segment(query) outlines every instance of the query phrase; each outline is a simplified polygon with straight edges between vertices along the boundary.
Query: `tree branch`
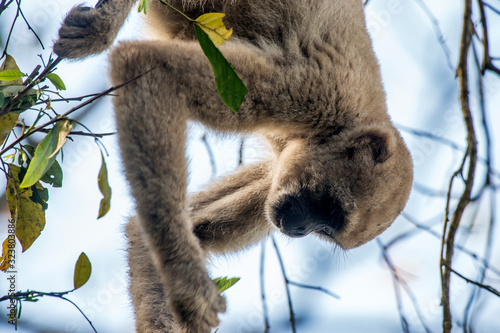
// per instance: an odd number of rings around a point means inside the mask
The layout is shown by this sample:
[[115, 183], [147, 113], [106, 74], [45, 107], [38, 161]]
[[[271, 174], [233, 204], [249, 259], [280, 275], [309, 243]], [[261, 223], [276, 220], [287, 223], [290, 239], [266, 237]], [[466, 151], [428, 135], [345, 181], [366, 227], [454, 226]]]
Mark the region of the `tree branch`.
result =
[[[468, 158], [468, 173], [466, 178], [464, 179], [465, 185], [462, 195], [457, 205], [451, 221], [448, 224], [448, 214], [446, 214], [443, 232], [443, 239], [440, 264], [442, 292], [443, 322], [443, 333], [450, 333], [452, 326], [452, 318], [450, 304], [450, 277], [454, 247], [455, 236], [459, 226], [465, 209], [471, 200], [471, 194], [474, 178], [477, 159], [477, 143], [469, 101], [468, 73], [467, 66], [468, 54], [471, 42], [473, 27], [471, 17], [471, 0], [465, 0], [464, 6], [463, 27], [460, 48], [460, 55], [459, 64], [457, 70], [457, 76], [459, 81], [461, 108], [467, 132], [467, 147], [462, 165], [453, 176], [450, 182], [449, 195], [451, 194], [453, 178], [458, 175], [462, 175], [466, 159]], [[448, 196], [447, 203], [447, 208], [450, 200]]]
[[114, 86], [98, 94], [86, 101], [72, 108], [68, 111], [33, 129], [29, 133], [24, 133], [15, 140], [0, 151], [0, 156], [20, 142], [35, 133], [40, 131], [46, 127], [59, 121], [66, 119], [67, 116], [85, 106], [90, 104], [96, 100], [136, 80], [150, 72], [157, 67], [151, 69], [117, 86]]

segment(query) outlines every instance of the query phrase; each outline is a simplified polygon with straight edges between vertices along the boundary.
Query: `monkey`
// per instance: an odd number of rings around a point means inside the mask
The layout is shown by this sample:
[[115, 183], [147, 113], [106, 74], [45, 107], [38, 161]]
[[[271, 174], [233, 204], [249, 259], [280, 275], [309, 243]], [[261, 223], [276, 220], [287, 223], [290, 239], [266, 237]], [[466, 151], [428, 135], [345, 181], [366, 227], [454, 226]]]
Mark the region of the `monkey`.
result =
[[[206, 333], [219, 324], [218, 314], [225, 311], [226, 303], [207, 273], [206, 264], [208, 254], [226, 253], [249, 247], [276, 230], [290, 237], [303, 237], [311, 233], [345, 250], [357, 247], [371, 240], [388, 228], [404, 208], [412, 186], [413, 169], [411, 156], [401, 136], [389, 118], [379, 67], [367, 29], [361, 0], [164, 0], [193, 18], [209, 12], [224, 12], [226, 25], [233, 28], [233, 36], [219, 48], [249, 89], [238, 113], [231, 112], [217, 96], [212, 69], [195, 39], [191, 23], [156, 0], [151, 0], [146, 19], [147, 29], [156, 33], [154, 39], [122, 42], [113, 47], [109, 55], [111, 82], [116, 85], [148, 72], [121, 88], [113, 100], [119, 143], [125, 171], [136, 205], [137, 215], [126, 225], [129, 242], [130, 289], [138, 332], [171, 332]], [[219, 133], [250, 133], [262, 136], [269, 144], [270, 156], [255, 164], [243, 167], [216, 181], [201, 192], [187, 195], [186, 126], [188, 121], [198, 122]], [[101, 0], [95, 8], [75, 6], [65, 18], [53, 50], [58, 56], [70, 59], [80, 59], [109, 49], [136, 0]]]

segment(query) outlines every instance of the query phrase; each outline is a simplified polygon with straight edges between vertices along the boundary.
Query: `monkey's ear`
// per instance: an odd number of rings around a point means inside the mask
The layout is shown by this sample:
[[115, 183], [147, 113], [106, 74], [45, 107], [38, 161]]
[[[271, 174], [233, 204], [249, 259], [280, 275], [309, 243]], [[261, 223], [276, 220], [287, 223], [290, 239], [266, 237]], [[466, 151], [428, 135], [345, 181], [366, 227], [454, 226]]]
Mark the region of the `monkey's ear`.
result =
[[374, 162], [377, 163], [382, 163], [386, 161], [391, 155], [390, 142], [391, 141], [389, 135], [383, 132], [377, 131], [365, 133], [358, 137], [353, 145], [350, 150], [352, 155], [356, 150], [362, 150], [366, 151], [366, 147], [370, 151]]
[[373, 158], [376, 163], [383, 163], [389, 158], [390, 154], [389, 145], [389, 141], [387, 135], [380, 135], [374, 134], [372, 135], [368, 135], [369, 145], [371, 149]]

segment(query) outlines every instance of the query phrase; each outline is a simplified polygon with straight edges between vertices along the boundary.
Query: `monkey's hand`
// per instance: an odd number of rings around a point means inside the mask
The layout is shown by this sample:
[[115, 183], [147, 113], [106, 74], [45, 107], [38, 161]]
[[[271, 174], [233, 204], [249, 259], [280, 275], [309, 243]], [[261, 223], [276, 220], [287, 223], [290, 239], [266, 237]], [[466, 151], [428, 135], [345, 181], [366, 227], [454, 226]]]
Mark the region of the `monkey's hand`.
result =
[[127, 9], [116, 10], [112, 5], [103, 4], [97, 8], [78, 6], [73, 8], [67, 15], [59, 32], [59, 37], [53, 48], [55, 53], [61, 57], [73, 59], [83, 58], [93, 54], [96, 54], [104, 51], [112, 44], [128, 13]]
[[226, 303], [225, 299], [220, 293], [215, 284], [209, 277], [203, 267], [196, 269], [190, 267], [187, 274], [183, 276], [174, 277], [170, 282], [167, 290], [169, 305], [178, 324], [183, 328], [182, 332], [191, 333], [210, 333], [212, 328], [219, 325], [218, 313], [226, 312]]

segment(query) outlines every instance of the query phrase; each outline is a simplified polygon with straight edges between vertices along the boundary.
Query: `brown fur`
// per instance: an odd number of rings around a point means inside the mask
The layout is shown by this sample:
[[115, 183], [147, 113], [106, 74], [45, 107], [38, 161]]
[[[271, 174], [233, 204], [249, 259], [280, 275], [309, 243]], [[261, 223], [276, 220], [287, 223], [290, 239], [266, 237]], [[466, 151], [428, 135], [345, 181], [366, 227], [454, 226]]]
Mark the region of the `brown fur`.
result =
[[[220, 48], [248, 87], [249, 92], [238, 114], [234, 114], [223, 105], [216, 93], [212, 71], [193, 35], [190, 24], [157, 1], [151, 1], [148, 22], [163, 40], [120, 43], [110, 55], [112, 80], [114, 84], [122, 83], [152, 68], [151, 72], [121, 89], [114, 102], [121, 149], [126, 172], [137, 205], [138, 217], [131, 220], [127, 228], [130, 244], [129, 256], [132, 298], [136, 312], [136, 324], [138, 332], [178, 332], [203, 333], [218, 325], [217, 313], [225, 311], [225, 302], [208, 276], [205, 266], [206, 253], [234, 251], [253, 244], [277, 227], [286, 234], [296, 238], [312, 232], [347, 249], [358, 246], [374, 238], [390, 225], [406, 204], [412, 181], [412, 163], [407, 148], [388, 117], [379, 70], [366, 29], [361, 0], [284, 0], [264, 1], [242, 0], [169, 0], [172, 4], [194, 18], [205, 12], [218, 11], [227, 13], [226, 23], [234, 28], [234, 37]], [[253, 132], [262, 134], [269, 142], [274, 154], [269, 160], [244, 168], [212, 185], [205, 191], [188, 197], [186, 193], [187, 168], [185, 154], [186, 122], [189, 118], [221, 132]], [[70, 58], [81, 58], [106, 49], [114, 38], [135, 0], [105, 0], [97, 10], [78, 6], [70, 12], [60, 31], [60, 37], [54, 48], [56, 54]]]

